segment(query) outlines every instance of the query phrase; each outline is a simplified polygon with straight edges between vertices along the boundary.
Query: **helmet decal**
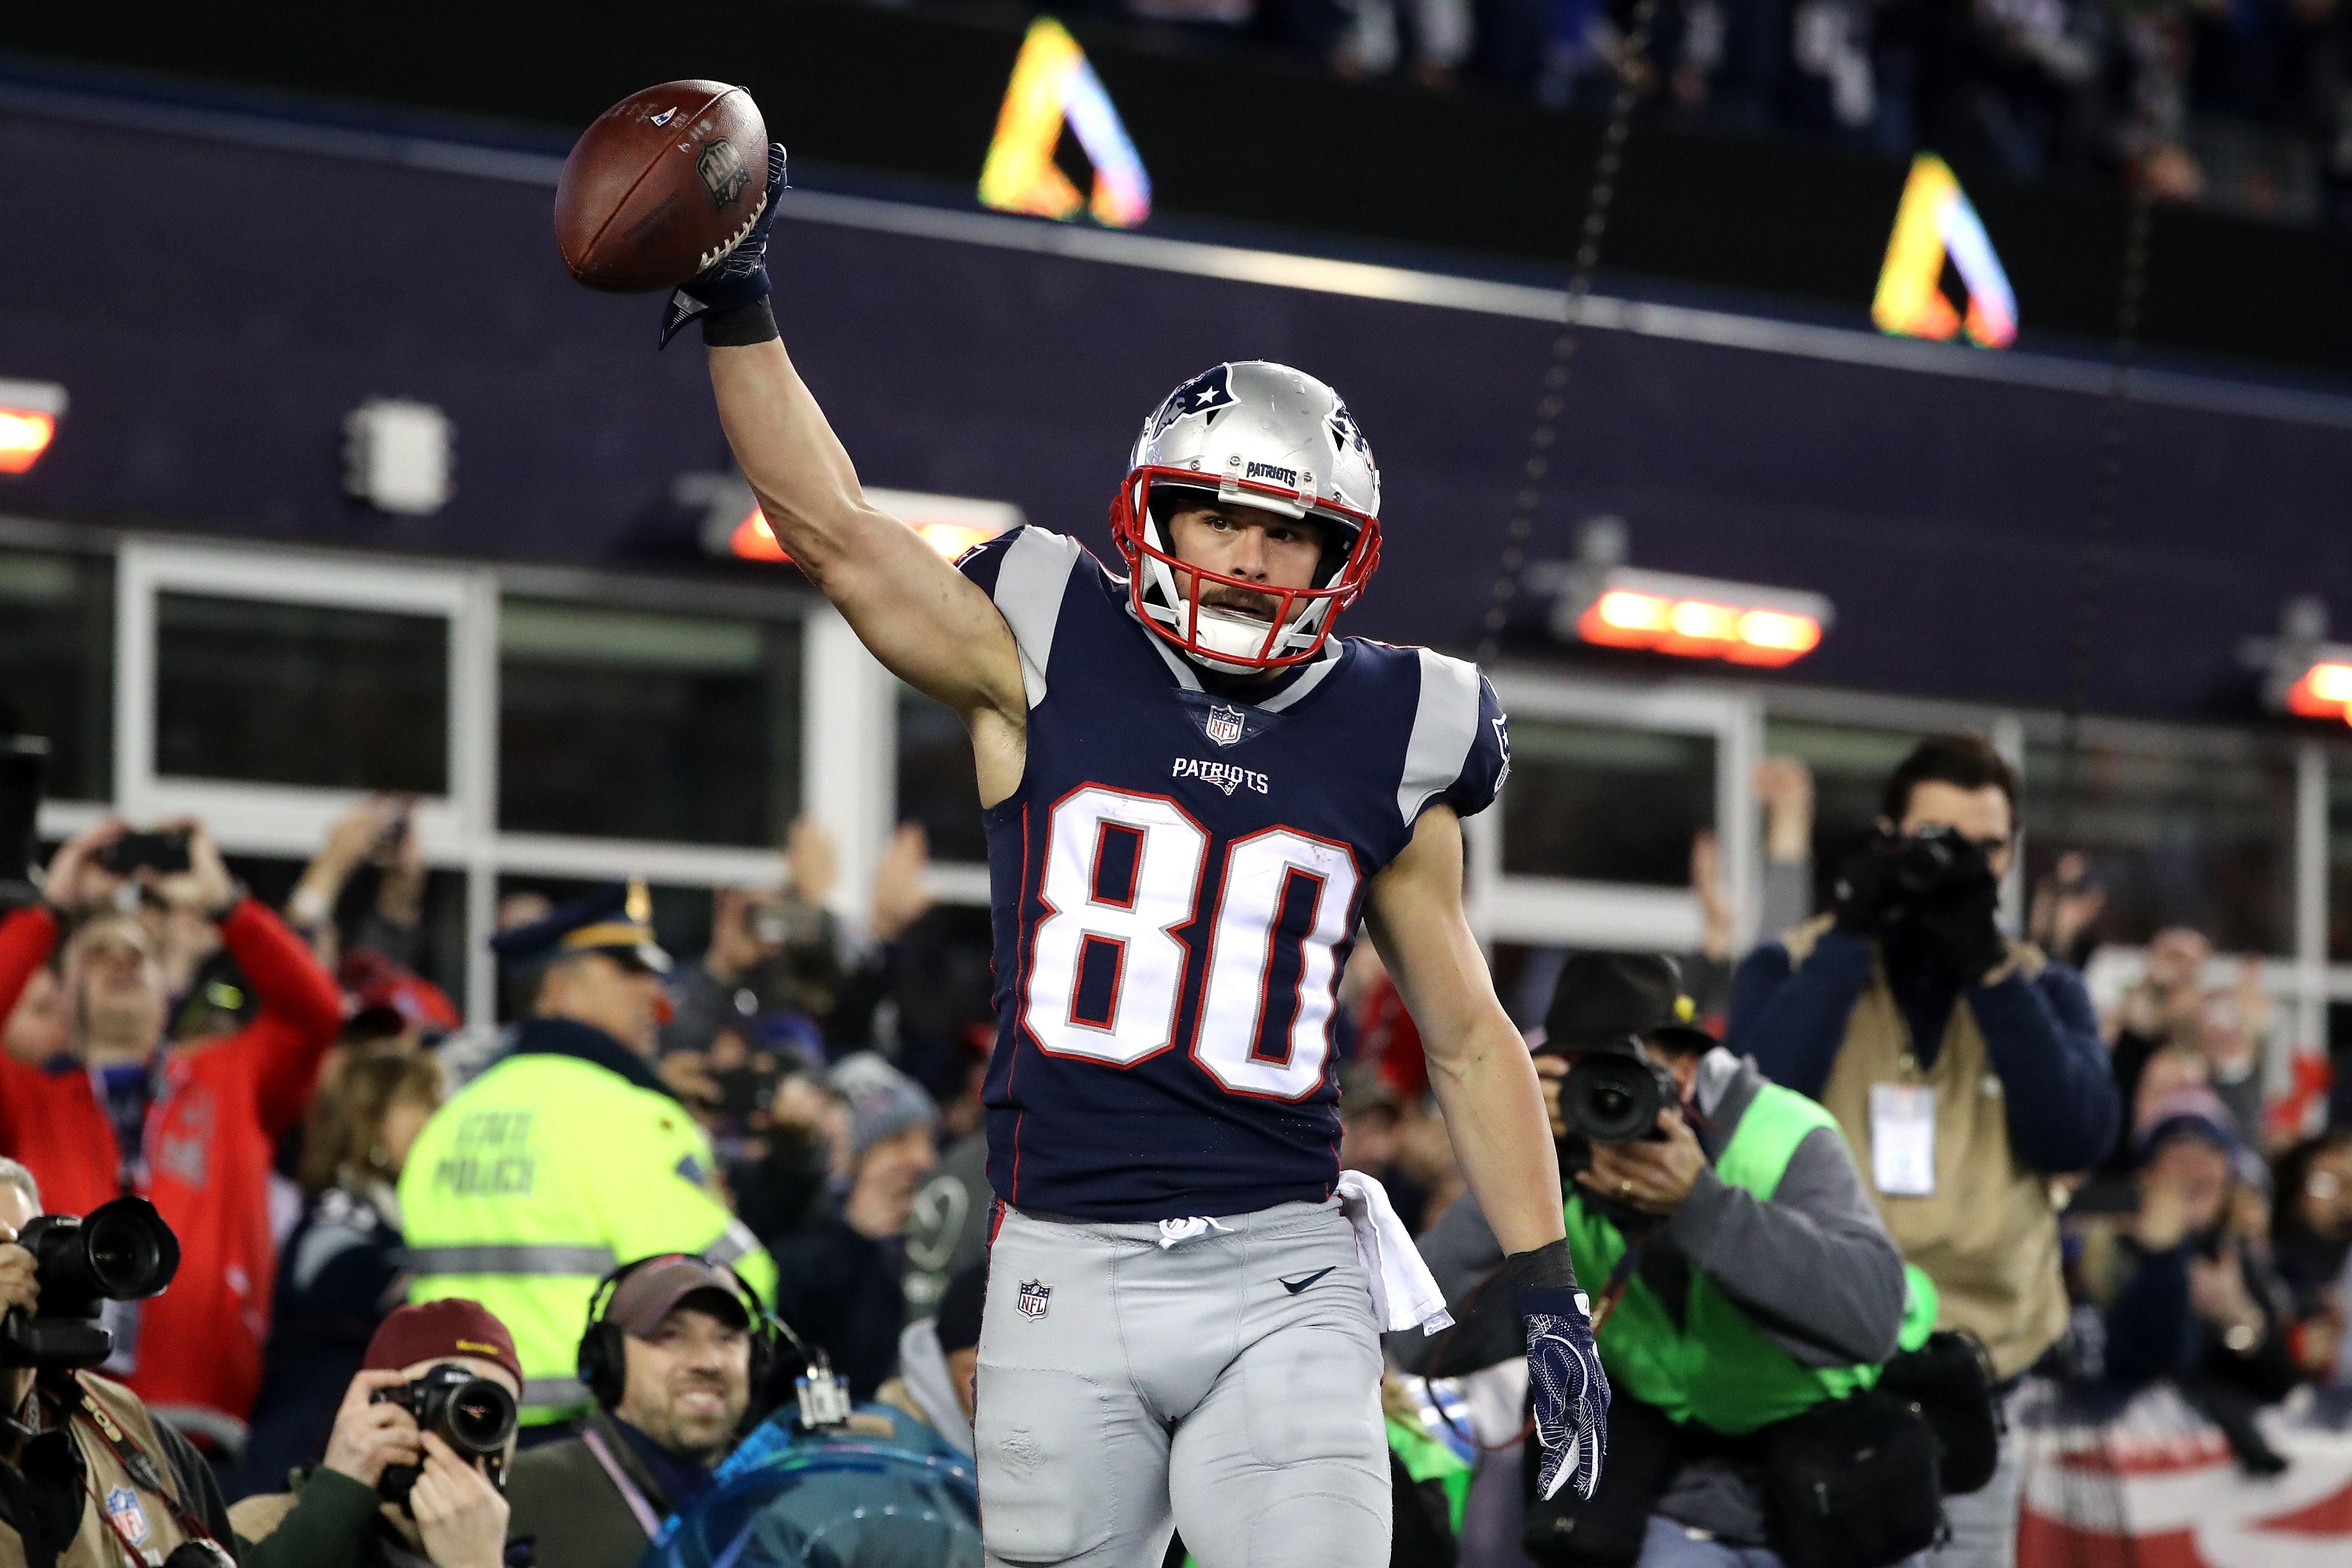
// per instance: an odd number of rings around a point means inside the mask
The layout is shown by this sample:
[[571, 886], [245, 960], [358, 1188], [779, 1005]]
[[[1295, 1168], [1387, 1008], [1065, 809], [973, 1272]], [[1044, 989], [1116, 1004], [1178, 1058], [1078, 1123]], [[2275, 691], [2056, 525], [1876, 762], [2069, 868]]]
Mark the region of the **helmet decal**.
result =
[[1229, 388], [1229, 366], [1222, 363], [1186, 382], [1165, 400], [1151, 421], [1145, 439], [1155, 439], [1181, 419], [1232, 405], [1235, 401]]

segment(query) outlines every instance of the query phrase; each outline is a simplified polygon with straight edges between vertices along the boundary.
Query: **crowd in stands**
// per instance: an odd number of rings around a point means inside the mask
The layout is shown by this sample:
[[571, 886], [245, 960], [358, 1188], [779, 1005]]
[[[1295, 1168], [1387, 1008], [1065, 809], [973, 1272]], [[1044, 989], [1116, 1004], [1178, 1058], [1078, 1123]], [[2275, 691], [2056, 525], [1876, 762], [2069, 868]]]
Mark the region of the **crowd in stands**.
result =
[[[2000, 1390], [2033, 1371], [2060, 1379], [2093, 1415], [2166, 1382], [2218, 1426], [2250, 1474], [2282, 1466], [2253, 1416], [2305, 1387], [2352, 1380], [2343, 1356], [2352, 1236], [2352, 1127], [2327, 1124], [2325, 1093], [2279, 1097], [2273, 1014], [2252, 964], [2230, 972], [2196, 931], [2165, 930], [2103, 1011], [2081, 977], [2100, 939], [2100, 901], [2078, 857], [2063, 857], [2032, 896], [2029, 948], [1995, 932], [1990, 881], [1949, 913], [1885, 924], [1888, 892], [1842, 875], [1815, 913], [1811, 778], [1777, 757], [1760, 768], [1766, 941], [1738, 954], [1711, 839], [1691, 855], [1706, 939], [1672, 971], [1689, 1005], [1654, 1038], [1697, 1126], [1624, 1156], [1602, 1147], [1580, 1178], [1598, 1205], [1620, 1188], [1703, 1273], [1759, 1248], [1711, 1177], [1737, 1119], [1787, 1119], [1812, 1155], [1784, 1154], [1821, 1211], [1795, 1227], [1852, 1299], [1832, 1359], [1883, 1359], [1903, 1318], [1898, 1260], [1925, 1274], [1948, 1322], [1971, 1330]], [[81, 1213], [126, 1190], [147, 1194], [182, 1241], [179, 1277], [160, 1298], [109, 1306], [117, 1348], [104, 1369], [209, 1463], [228, 1502], [319, 1529], [287, 1486], [320, 1467], [359, 1480], [358, 1518], [390, 1453], [430, 1469], [427, 1446], [365, 1395], [457, 1344], [528, 1406], [534, 1370], [506, 1332], [411, 1322], [401, 1174], [441, 1110], [515, 1047], [515, 1022], [546, 999], [529, 972], [506, 986], [504, 1020], [470, 1026], [422, 966], [425, 862], [402, 800], [382, 799], [338, 823], [278, 910], [250, 896], [193, 821], [184, 872], [110, 870], [110, 821], [57, 852], [39, 904], [0, 922], [0, 1154], [21, 1163], [51, 1210]], [[668, 1391], [601, 1398], [565, 1464], [627, 1472], [665, 1513], [728, 1485], [756, 1500], [790, 1468], [766, 1448], [717, 1470], [732, 1442], [652, 1440], [714, 1410], [793, 1408], [796, 1375], [820, 1353], [879, 1442], [965, 1457], [990, 1207], [979, 1092], [993, 1035], [985, 936], [926, 896], [923, 833], [903, 828], [881, 859], [866, 928], [853, 935], [832, 911], [837, 873], [824, 830], [801, 823], [768, 886], [717, 889], [705, 950], [669, 969], [626, 967], [653, 998], [642, 1082], [699, 1125], [751, 1262], [773, 1260], [774, 1308], [798, 1349], [762, 1345], [734, 1272], [654, 1268], [675, 1290], [608, 1282], [597, 1299], [633, 1356], [672, 1356]], [[1347, 968], [1339, 1028], [1345, 1165], [1379, 1176], [1449, 1290], [1474, 1291], [1492, 1249], [1433, 1107], [1414, 1023], [1368, 943]], [[1887, 793], [1889, 820], [1949, 822], [2001, 871], [2013, 852], [2014, 782], [1980, 743], [1949, 740]], [[1623, 977], [1591, 956], [1535, 953], [1512, 986], [1538, 1053], [1577, 1030], [1553, 997], [1601, 998]], [[1988, 1163], [1960, 1195], [1906, 1169], [1886, 1085], [1929, 1085], [1927, 1142]], [[1440, 1395], [1398, 1373], [1390, 1393], [1397, 1454], [1445, 1439]], [[505, 931], [572, 930], [555, 900], [526, 892], [499, 908]], [[445, 1478], [425, 1491], [453, 1511], [436, 1539], [487, 1530], [477, 1494]], [[1881, 1229], [1865, 1195], [1923, 1180], [1922, 1198]], [[385, 1538], [380, 1561], [446, 1561], [410, 1531]], [[1740, 1289], [1839, 1292], [1799, 1277]], [[2014, 1521], [2013, 1478], [1987, 1505]]]
[[2302, 221], [2344, 214], [2352, 180], [2352, 16], [2335, 0], [1656, 0], [1652, 43], [1637, 63], [1627, 49], [1634, 0], [1099, 0], [1096, 16], [1162, 38], [1255, 43], [1318, 58], [1347, 78], [1394, 78], [1429, 89], [1525, 92], [1551, 106], [1605, 110], [1623, 73], [1633, 75], [1645, 112], [1672, 123], [1741, 134], [1782, 131], [1904, 158], [1922, 147], [2028, 179], [2048, 174], [2146, 177], [2160, 196]]

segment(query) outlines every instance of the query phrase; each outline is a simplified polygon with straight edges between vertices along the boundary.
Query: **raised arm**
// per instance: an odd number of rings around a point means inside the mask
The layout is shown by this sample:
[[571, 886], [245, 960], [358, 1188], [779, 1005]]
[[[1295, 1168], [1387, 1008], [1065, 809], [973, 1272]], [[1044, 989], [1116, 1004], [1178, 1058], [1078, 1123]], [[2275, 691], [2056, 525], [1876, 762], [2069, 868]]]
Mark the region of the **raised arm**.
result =
[[784, 349], [774, 319], [765, 252], [785, 182], [785, 150], [771, 147], [765, 203], [744, 239], [672, 297], [662, 335], [664, 344], [689, 322], [699, 321], [722, 426], [779, 543], [841, 612], [868, 649], [897, 676], [958, 712], [972, 733], [983, 804], [1001, 800], [1016, 789], [1023, 767], [1026, 700], [1015, 640], [988, 595], [939, 556], [908, 525], [870, 506], [847, 454]]
[[710, 373], [725, 433], [779, 542], [850, 623], [875, 655], [898, 677], [966, 716], [987, 711], [1010, 721], [1017, 735], [1025, 719], [1025, 703], [1014, 639], [987, 594], [933, 550], [911, 528], [869, 505], [851, 461], [778, 337], [762, 341], [709, 350]]

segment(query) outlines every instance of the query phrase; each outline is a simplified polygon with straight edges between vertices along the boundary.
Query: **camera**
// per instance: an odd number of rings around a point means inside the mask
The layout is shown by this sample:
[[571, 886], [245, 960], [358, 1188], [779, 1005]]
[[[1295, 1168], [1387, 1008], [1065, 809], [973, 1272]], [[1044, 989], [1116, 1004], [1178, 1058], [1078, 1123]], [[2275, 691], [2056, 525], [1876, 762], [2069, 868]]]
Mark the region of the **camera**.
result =
[[1936, 824], [1907, 834], [1888, 831], [1881, 834], [1882, 850], [1894, 857], [1894, 883], [1902, 893], [1917, 898], [1990, 877], [1990, 865], [1984, 850], [1954, 827]]
[[0, 1322], [0, 1366], [87, 1367], [102, 1364], [113, 1352], [113, 1333], [97, 1322], [103, 1301], [147, 1299], [162, 1292], [175, 1276], [181, 1251], [174, 1234], [146, 1198], [126, 1196], [105, 1203], [88, 1216], [44, 1215], [30, 1220], [16, 1239], [33, 1257], [40, 1291], [39, 1309], [33, 1316], [13, 1309]]
[[1584, 1051], [1577, 1055], [1560, 1086], [1560, 1113], [1570, 1134], [1600, 1145], [1664, 1137], [1656, 1124], [1664, 1108], [1681, 1103], [1681, 1092], [1674, 1078], [1651, 1058], [1638, 1040], [1630, 1038], [1621, 1043]]
[[[515, 1398], [504, 1387], [454, 1362], [436, 1364], [410, 1382], [375, 1390], [370, 1402], [395, 1404], [409, 1412], [421, 1430], [437, 1434], [461, 1458], [478, 1463], [494, 1484], [502, 1484], [506, 1444], [516, 1429], [518, 1415]], [[377, 1486], [383, 1500], [404, 1506], [421, 1470], [416, 1466], [398, 1465], [385, 1468]]]
[[99, 863], [108, 872], [121, 876], [145, 868], [164, 874], [183, 873], [191, 868], [188, 831], [179, 831], [127, 832], [107, 843], [99, 852]]

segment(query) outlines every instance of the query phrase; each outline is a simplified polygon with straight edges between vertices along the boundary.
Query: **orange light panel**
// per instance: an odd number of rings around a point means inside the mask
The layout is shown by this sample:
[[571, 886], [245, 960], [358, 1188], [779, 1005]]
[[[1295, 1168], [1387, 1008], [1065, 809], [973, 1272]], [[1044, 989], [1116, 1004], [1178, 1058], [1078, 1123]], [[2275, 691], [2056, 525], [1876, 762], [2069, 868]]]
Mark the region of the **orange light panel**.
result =
[[1676, 600], [1620, 588], [1604, 592], [1578, 620], [1578, 635], [1586, 643], [1769, 667], [1789, 664], [1812, 650], [1822, 640], [1822, 625], [1814, 617], [1775, 611], [1739, 608], [1703, 600]]
[[2286, 693], [2286, 706], [2291, 712], [2305, 716], [2343, 718], [2352, 722], [2352, 664], [2330, 662], [2313, 664]]
[[[782, 563], [791, 559], [775, 537], [761, 509], [755, 507], [734, 529], [730, 538], [730, 552], [738, 559]], [[967, 523], [929, 522], [913, 524], [919, 535], [945, 559], [955, 559], [971, 547], [997, 535], [1003, 529]]]
[[47, 413], [0, 407], [0, 473], [21, 474], [29, 471], [43, 455], [55, 434], [56, 422], [54, 416]]

